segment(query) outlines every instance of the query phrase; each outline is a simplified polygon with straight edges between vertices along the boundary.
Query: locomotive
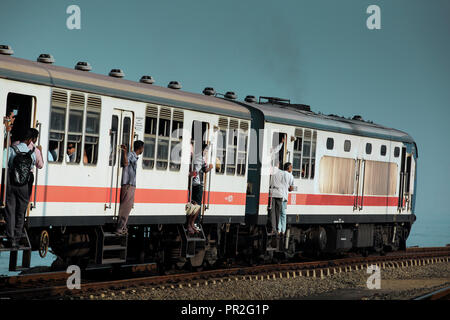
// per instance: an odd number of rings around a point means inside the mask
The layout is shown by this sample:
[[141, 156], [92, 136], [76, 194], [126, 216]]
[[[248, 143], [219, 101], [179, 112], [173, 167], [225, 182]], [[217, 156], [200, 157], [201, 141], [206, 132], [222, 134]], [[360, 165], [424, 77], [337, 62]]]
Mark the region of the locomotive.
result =
[[[113, 265], [148, 262], [167, 267], [199, 267], [240, 258], [261, 262], [271, 261], [276, 254], [290, 259], [300, 253], [313, 254], [359, 251], [364, 253], [404, 249], [414, 219], [418, 151], [416, 143], [409, 134], [368, 121], [357, 115], [351, 118], [312, 112], [310, 106], [292, 103], [286, 99], [248, 96], [240, 102], [232, 91], [222, 94], [208, 87], [200, 94], [181, 91], [181, 83], [172, 80], [167, 87], [155, 86], [152, 76], [144, 76], [138, 81], [125, 80], [122, 69], [112, 69], [108, 76], [92, 73], [90, 63], [78, 62], [74, 69], [56, 66], [51, 55], [42, 53], [36, 62], [13, 57], [10, 46], [0, 46], [0, 112], [5, 115], [15, 112], [16, 118], [10, 139], [4, 129], [0, 133], [5, 149], [20, 131], [32, 127], [39, 129], [45, 164], [37, 173], [26, 217], [26, 245], [18, 249], [24, 251], [22, 265], [10, 260], [11, 270], [29, 267], [30, 252], [37, 249], [43, 257], [49, 249], [67, 264], [94, 265]], [[121, 145], [132, 146], [134, 140], [145, 141], [144, 152], [138, 161], [135, 203], [128, 221], [128, 235], [113, 234], [118, 215], [121, 172]], [[185, 230], [185, 206], [190, 198], [190, 173], [191, 144], [208, 144], [205, 157], [215, 168], [204, 176], [205, 183], [198, 234], [192, 235]], [[281, 238], [267, 229], [267, 221], [271, 206], [270, 181], [273, 167], [292, 162], [295, 187], [288, 197], [286, 234]], [[7, 170], [3, 162], [1, 203], [4, 209]], [[75, 146], [76, 161], [69, 162], [66, 158], [68, 142]], [[17, 259], [17, 253], [11, 252], [11, 259]], [[273, 152], [281, 142], [281, 150]]]

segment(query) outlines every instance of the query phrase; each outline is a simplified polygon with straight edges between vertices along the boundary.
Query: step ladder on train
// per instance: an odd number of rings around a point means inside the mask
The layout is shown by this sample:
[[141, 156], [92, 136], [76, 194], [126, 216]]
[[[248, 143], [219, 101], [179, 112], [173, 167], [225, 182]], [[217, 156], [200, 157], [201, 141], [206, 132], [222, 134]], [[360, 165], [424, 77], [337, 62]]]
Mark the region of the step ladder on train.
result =
[[128, 234], [123, 234], [119, 235], [113, 232], [104, 231], [102, 227], [96, 230], [97, 236], [96, 264], [111, 264], [122, 263], [126, 262], [127, 254]]
[[[9, 262], [9, 271], [22, 271], [30, 268], [31, 256], [31, 246], [28, 235], [26, 230], [24, 229], [22, 238], [18, 241], [19, 247], [10, 247], [6, 244], [7, 236], [2, 232], [0, 235], [0, 241], [2, 245], [0, 247], [0, 252], [9, 252], [10, 257]], [[22, 250], [22, 264], [17, 266], [18, 254]]]
[[277, 234], [271, 230], [268, 229], [266, 225], [265, 228], [264, 239], [266, 250], [267, 251], [278, 251], [279, 245], [280, 247], [279, 239], [277, 236]]
[[196, 253], [204, 249], [206, 245], [206, 238], [202, 226], [199, 223], [198, 226], [201, 232], [190, 235], [185, 225], [179, 225], [178, 227], [179, 233], [182, 238], [182, 248], [181, 252], [184, 257], [188, 258], [195, 257]]

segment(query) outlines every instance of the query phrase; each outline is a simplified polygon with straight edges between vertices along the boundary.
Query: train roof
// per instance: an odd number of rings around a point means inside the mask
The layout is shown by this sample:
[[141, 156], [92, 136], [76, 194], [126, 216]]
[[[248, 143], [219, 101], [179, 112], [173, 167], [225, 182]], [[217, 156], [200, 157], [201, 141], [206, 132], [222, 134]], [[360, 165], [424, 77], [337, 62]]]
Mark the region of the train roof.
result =
[[94, 73], [67, 68], [23, 59], [0, 54], [0, 78], [22, 81], [55, 87], [87, 92], [119, 98], [166, 105], [187, 109], [247, 119], [251, 119], [251, 112], [258, 109], [264, 116], [265, 121], [275, 123], [306, 127], [342, 133], [411, 143], [415, 143], [410, 135], [402, 131], [366, 121], [350, 119], [333, 115], [326, 115], [305, 110], [293, 104], [263, 103], [255, 103], [235, 101], [157, 86]]
[[268, 103], [259, 103], [239, 102], [240, 104], [248, 106], [250, 110], [259, 110], [264, 116], [265, 121], [274, 123], [313, 128], [321, 130], [331, 131], [341, 133], [398, 141], [409, 143], [415, 143], [413, 138], [408, 134], [402, 131], [366, 121], [346, 118], [334, 115], [327, 115], [306, 110], [304, 105]]
[[198, 111], [223, 115], [247, 119], [251, 119], [250, 111], [246, 108], [242, 106], [220, 98], [162, 87], [150, 84], [142, 83], [89, 72], [32, 61], [0, 54], [0, 78], [2, 78], [33, 83], [72, 90], [88, 92], [102, 95], [151, 103], [167, 105]]

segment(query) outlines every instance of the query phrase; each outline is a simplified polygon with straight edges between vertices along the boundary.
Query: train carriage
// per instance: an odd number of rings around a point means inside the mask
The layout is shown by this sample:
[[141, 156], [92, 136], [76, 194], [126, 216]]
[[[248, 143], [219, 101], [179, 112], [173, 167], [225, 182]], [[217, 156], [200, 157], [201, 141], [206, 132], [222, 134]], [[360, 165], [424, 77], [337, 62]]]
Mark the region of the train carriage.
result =
[[[198, 266], [241, 256], [272, 257], [274, 251], [290, 256], [300, 251], [335, 251], [361, 248], [381, 250], [387, 246], [398, 248], [405, 242], [413, 222], [416, 182], [417, 148], [412, 138], [406, 133], [364, 121], [359, 118], [350, 119], [313, 113], [308, 106], [291, 104], [288, 100], [265, 97], [257, 103], [253, 98], [240, 103], [230, 91], [221, 98], [210, 88], [205, 88], [204, 95], [183, 92], [176, 81], [165, 88], [154, 85], [151, 77], [143, 77], [140, 82], [124, 80], [122, 71], [114, 68], [108, 76], [91, 73], [87, 63], [78, 63], [74, 70], [53, 65], [51, 56], [41, 55], [37, 62], [14, 58], [2, 47], [0, 58], [0, 112], [8, 116], [12, 111], [17, 117], [9, 140], [4, 129], [0, 133], [5, 149], [28, 126], [39, 128], [45, 164], [44, 168], [37, 171], [33, 193], [26, 215], [29, 246], [21, 249], [27, 252], [38, 249], [45, 255], [48, 245], [67, 263], [107, 264], [149, 260], [161, 264]], [[142, 140], [146, 144], [138, 163], [135, 204], [129, 219], [130, 233], [124, 237], [111, 233], [118, 216], [121, 173], [121, 145], [131, 146], [134, 140]], [[266, 226], [271, 200], [269, 186], [273, 167], [292, 161], [296, 190], [289, 195], [287, 218], [288, 232], [282, 239], [268, 232]], [[186, 219], [184, 209], [190, 197], [190, 183], [191, 150], [198, 144], [210, 145], [204, 157], [215, 166], [205, 177], [200, 235], [190, 236], [183, 227]], [[5, 167], [2, 173], [2, 205], [5, 206], [4, 188], [7, 184]], [[68, 159], [67, 148], [69, 144], [75, 148], [74, 159]], [[284, 138], [285, 142], [275, 156], [273, 152]]]

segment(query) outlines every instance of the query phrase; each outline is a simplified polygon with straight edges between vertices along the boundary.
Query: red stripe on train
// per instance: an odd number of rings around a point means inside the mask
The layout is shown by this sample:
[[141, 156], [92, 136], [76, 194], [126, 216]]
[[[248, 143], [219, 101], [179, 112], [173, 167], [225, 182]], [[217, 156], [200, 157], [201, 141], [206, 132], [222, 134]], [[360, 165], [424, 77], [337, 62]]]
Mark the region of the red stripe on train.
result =
[[[288, 205], [313, 205], [346, 206], [353, 206], [355, 197], [352, 195], [328, 195], [306, 194], [289, 194]], [[362, 204], [364, 206], [397, 206], [398, 197], [378, 196], [364, 196]], [[268, 193], [264, 193], [260, 195], [260, 205], [268, 205]], [[361, 199], [359, 199], [359, 203], [361, 206]]]
[[[84, 203], [109, 203], [110, 199], [110, 188], [98, 187], [85, 187], [63, 186], [37, 186], [36, 202], [61, 202]], [[188, 190], [148, 189], [136, 189], [135, 196], [135, 203], [166, 203], [177, 204], [186, 203], [188, 199]], [[209, 199], [209, 204], [245, 205], [246, 197], [246, 193], [226, 192], [211, 192]], [[120, 202], [120, 189], [113, 188], [112, 197], [112, 203]], [[208, 203], [208, 192], [205, 192], [203, 202]], [[34, 191], [31, 199], [34, 199]]]
[[[61, 202], [84, 203], [109, 203], [110, 199], [110, 189], [102, 187], [85, 187], [63, 186], [38, 186], [37, 190], [37, 202]], [[135, 203], [164, 203], [179, 204], [187, 202], [188, 190], [146, 189], [136, 189], [135, 199]], [[326, 195], [304, 194], [290, 194], [288, 205], [313, 205], [346, 206], [353, 206], [354, 200], [354, 196], [350, 195]], [[246, 197], [246, 193], [228, 192], [211, 192], [209, 199], [209, 204], [222, 205], [245, 205]], [[364, 196], [363, 206], [397, 206], [398, 197], [374, 196]], [[113, 188], [112, 203], [119, 202], [120, 196], [120, 189]], [[268, 202], [268, 193], [262, 193], [260, 197], [260, 205], [266, 205]], [[208, 203], [208, 192], [205, 192], [203, 202]], [[34, 191], [31, 199], [34, 199]]]

